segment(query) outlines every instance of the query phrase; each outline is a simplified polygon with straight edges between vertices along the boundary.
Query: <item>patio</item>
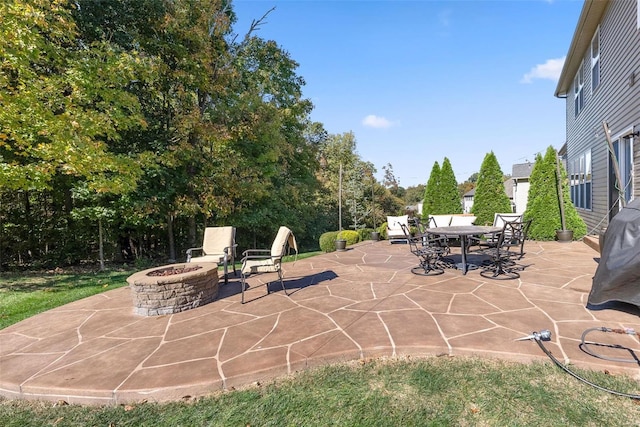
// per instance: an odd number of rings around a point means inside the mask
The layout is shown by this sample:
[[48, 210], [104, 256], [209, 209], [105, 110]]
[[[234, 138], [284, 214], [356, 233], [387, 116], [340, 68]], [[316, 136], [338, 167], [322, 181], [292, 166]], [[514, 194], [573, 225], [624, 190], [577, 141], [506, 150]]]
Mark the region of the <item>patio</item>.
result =
[[[217, 300], [202, 307], [175, 314], [147, 317], [134, 314], [132, 292], [127, 286], [51, 310], [0, 331], [0, 394], [9, 398], [64, 400], [70, 403], [113, 404], [145, 400], [154, 401], [177, 400], [264, 381], [322, 364], [370, 357], [436, 356], [472, 356], [493, 357], [523, 362], [548, 359], [534, 341], [514, 341], [535, 331], [550, 329], [553, 338], [544, 345], [560, 360], [578, 367], [621, 373], [640, 379], [638, 364], [607, 361], [588, 355], [579, 348], [582, 332], [591, 327], [630, 328], [640, 330], [640, 309], [621, 305], [607, 309], [591, 310], [585, 307], [599, 253], [584, 243], [527, 242], [522, 264], [526, 266], [519, 280], [497, 281], [482, 278], [477, 270], [464, 275], [454, 269], [433, 277], [416, 276], [409, 271], [418, 263], [405, 244], [366, 241], [342, 251], [284, 264], [286, 289], [292, 294], [288, 298], [275, 282], [268, 297], [262, 280], [273, 280], [277, 275], [260, 275], [250, 278], [244, 306], [240, 301], [240, 279], [231, 277], [228, 285], [221, 286]], [[590, 334], [589, 339], [621, 345], [640, 355], [640, 342], [632, 334]], [[629, 350], [597, 349], [605, 355], [629, 358]]]

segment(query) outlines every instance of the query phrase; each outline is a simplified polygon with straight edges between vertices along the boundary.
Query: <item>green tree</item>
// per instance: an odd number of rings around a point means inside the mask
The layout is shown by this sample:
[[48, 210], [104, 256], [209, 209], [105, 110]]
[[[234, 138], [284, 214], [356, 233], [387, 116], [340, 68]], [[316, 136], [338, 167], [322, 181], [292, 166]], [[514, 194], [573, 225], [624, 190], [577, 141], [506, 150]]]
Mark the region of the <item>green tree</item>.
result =
[[573, 231], [574, 240], [580, 240], [587, 232], [586, 226], [570, 199], [567, 175], [564, 167], [560, 166], [561, 176], [557, 176], [557, 151], [550, 145], [544, 156], [538, 153], [536, 157], [530, 178], [530, 185], [527, 208], [524, 214], [524, 220], [533, 220], [528, 235], [535, 240], [555, 240], [556, 230], [561, 229], [560, 202], [558, 195], [558, 178], [562, 184], [566, 228]]
[[121, 193], [134, 189], [141, 172], [140, 163], [110, 150], [109, 143], [120, 138], [120, 130], [141, 127], [143, 123], [138, 101], [126, 88], [148, 65], [139, 55], [114, 50], [109, 43], [81, 44], [71, 12], [72, 2], [61, 0], [33, 0], [27, 1], [7, 0], [0, 3], [0, 14], [3, 20], [0, 30], [0, 97], [2, 104], [0, 111], [0, 185], [5, 189], [19, 190], [51, 188], [52, 181], [59, 175], [73, 176], [85, 180], [92, 191]]
[[462, 205], [454, 172], [449, 159], [445, 156], [440, 173], [440, 177], [438, 189], [438, 204], [435, 209], [437, 214], [455, 214], [462, 213]]
[[422, 216], [424, 222], [428, 220], [429, 215], [437, 213], [438, 196], [440, 177], [440, 168], [439, 163], [435, 161], [425, 188], [423, 201]]
[[492, 150], [490, 153], [486, 154], [481, 166], [477, 181], [474, 198], [474, 202], [471, 211], [476, 217], [476, 224], [493, 224], [495, 213], [507, 213], [512, 211], [511, 204], [504, 187], [503, 173], [495, 155]]

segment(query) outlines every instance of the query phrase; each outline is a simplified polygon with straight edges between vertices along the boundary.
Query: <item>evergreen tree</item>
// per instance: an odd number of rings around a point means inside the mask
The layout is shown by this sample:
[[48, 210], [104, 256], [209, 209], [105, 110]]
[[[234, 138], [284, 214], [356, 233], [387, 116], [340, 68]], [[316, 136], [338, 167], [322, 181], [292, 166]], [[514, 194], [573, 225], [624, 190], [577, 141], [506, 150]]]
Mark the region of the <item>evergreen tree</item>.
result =
[[475, 223], [480, 225], [489, 224], [493, 224], [495, 213], [507, 213], [512, 211], [510, 201], [505, 191], [503, 180], [504, 176], [494, 153], [490, 152], [485, 157], [482, 163], [477, 182], [474, 198], [474, 203], [471, 212], [477, 217]]
[[544, 157], [538, 152], [530, 178], [530, 185], [527, 209], [524, 214], [524, 220], [533, 219], [529, 232], [529, 237], [535, 240], [555, 240], [556, 230], [562, 229], [559, 203], [557, 179], [561, 179], [562, 187], [566, 225], [566, 229], [574, 231], [574, 239], [581, 239], [586, 233], [586, 225], [570, 200], [567, 175], [564, 167], [560, 167], [560, 177], [557, 176], [557, 153], [553, 147], [549, 146]]
[[434, 213], [441, 214], [457, 214], [462, 213], [462, 205], [457, 182], [449, 159], [445, 156], [440, 173], [440, 179], [438, 189], [438, 198], [439, 202]]
[[432, 168], [431, 173], [425, 188], [422, 211], [422, 217], [425, 222], [428, 221], [429, 215], [436, 213], [438, 192], [440, 177], [440, 167], [438, 162], [436, 160]]

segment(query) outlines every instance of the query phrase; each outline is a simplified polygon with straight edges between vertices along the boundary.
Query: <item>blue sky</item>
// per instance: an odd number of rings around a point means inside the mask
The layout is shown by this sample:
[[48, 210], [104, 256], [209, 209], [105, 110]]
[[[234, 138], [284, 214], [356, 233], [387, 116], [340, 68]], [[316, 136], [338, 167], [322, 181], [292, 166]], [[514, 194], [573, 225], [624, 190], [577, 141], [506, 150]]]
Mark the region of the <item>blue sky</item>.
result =
[[447, 1], [291, 0], [233, 0], [238, 19], [233, 31], [243, 36], [253, 19], [258, 19], [274, 7], [256, 34], [265, 39], [274, 40], [299, 63], [298, 74], [305, 78], [304, 96], [313, 102], [312, 120], [322, 122], [329, 133], [336, 134], [353, 131], [356, 137], [358, 155], [376, 166], [379, 180], [383, 174], [382, 167], [389, 162], [402, 187], [426, 184], [434, 162], [448, 157], [460, 183], [479, 170], [484, 156], [494, 151], [504, 173], [511, 174], [512, 164], [534, 161], [536, 153], [545, 151], [550, 144], [559, 149], [565, 138], [565, 100], [554, 97], [554, 91], [583, 3], [576, 0]]

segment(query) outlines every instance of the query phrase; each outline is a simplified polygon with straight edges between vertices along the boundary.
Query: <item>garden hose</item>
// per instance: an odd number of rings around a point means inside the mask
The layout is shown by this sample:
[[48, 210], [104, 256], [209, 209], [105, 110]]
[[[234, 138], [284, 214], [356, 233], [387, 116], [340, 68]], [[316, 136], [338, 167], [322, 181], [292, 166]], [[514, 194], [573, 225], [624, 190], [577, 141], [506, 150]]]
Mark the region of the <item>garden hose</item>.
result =
[[529, 336], [519, 339], [522, 340], [535, 340], [538, 345], [542, 350], [557, 366], [570, 375], [578, 380], [599, 390], [612, 394], [633, 399], [640, 400], [640, 395], [636, 394], [629, 394], [610, 389], [596, 384], [580, 376], [571, 370], [557, 359], [553, 355], [544, 345], [542, 341], [549, 341], [551, 338], [551, 333], [547, 330], [543, 330], [539, 332], [534, 332]]
[[[594, 328], [590, 328], [584, 331], [581, 337], [581, 342], [580, 347], [583, 351], [592, 356], [601, 359], [615, 362], [630, 363], [636, 363], [640, 366], [640, 360], [636, 354], [630, 349], [620, 345], [612, 344], [606, 344], [594, 342], [587, 342], [586, 339], [587, 334], [596, 331], [608, 333], [612, 333], [634, 335], [640, 338], [640, 334], [631, 328], [627, 328], [623, 329], [619, 328], [595, 327]], [[601, 355], [592, 350], [589, 346], [593, 346], [597, 346], [621, 349], [629, 351], [632, 357], [627, 359], [623, 358], [614, 358]]]

